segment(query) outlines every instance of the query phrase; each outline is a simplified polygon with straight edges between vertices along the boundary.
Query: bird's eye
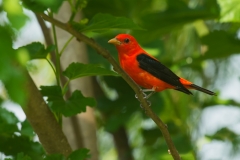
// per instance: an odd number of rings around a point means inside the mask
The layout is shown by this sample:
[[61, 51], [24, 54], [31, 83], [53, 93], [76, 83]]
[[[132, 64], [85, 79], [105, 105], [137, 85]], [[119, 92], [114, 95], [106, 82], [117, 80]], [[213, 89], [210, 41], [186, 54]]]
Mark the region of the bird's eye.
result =
[[131, 41], [127, 38], [125, 39], [124, 40], [125, 43], [129, 43]]

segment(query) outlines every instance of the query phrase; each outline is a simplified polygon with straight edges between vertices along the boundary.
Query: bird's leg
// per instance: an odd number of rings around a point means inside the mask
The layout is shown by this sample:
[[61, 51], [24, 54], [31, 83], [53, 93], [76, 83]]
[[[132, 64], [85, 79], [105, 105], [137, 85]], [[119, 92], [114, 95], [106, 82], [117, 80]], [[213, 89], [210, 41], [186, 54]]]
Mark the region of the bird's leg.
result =
[[147, 99], [155, 93], [157, 92], [153, 91], [151, 93], [147, 95], [146, 99]]
[[153, 89], [142, 89], [142, 91], [143, 93], [148, 92], [152, 92], [149, 94], [145, 97], [143, 98], [147, 99], [155, 93], [156, 89], [156, 87], [151, 88]]
[[[153, 89], [143, 89], [139, 90], [143, 93], [144, 96], [144, 99], [147, 99], [155, 93], [155, 91], [156, 87], [151, 88]], [[136, 95], [135, 93], [135, 98], [139, 99], [138, 98], [137, 93]], [[151, 92], [151, 93], [147, 95], [145, 92]]]

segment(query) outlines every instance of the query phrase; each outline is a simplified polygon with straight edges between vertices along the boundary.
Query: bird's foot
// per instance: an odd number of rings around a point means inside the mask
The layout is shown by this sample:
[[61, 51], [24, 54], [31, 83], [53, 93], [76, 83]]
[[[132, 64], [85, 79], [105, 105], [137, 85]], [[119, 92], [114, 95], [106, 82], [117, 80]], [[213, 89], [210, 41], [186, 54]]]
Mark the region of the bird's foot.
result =
[[[147, 99], [148, 95], [143, 92], [142, 92], [144, 96], [142, 97], [145, 99]], [[137, 93], [136, 95], [135, 93], [135, 98], [138, 99]]]
[[[157, 88], [153, 87], [152, 89], [140, 89], [140, 90], [143, 94], [144, 95], [144, 99], [147, 99], [155, 93], [155, 89]], [[147, 95], [145, 92], [151, 92], [151, 93]], [[138, 97], [135, 93], [135, 98], [139, 99], [138, 98]]]

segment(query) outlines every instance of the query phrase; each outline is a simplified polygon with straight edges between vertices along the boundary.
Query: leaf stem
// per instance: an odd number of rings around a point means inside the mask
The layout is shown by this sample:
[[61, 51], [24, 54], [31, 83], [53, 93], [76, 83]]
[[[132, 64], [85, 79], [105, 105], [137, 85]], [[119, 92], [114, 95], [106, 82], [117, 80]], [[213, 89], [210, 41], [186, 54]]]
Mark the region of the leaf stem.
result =
[[49, 64], [53, 71], [56, 77], [57, 77], [56, 72], [56, 71], [53, 65], [49, 60], [47, 57], [46, 60]]
[[64, 45], [62, 49], [59, 54], [60, 58], [63, 52], [71, 41], [74, 37], [75, 36], [71, 36], [68, 40]]
[[70, 83], [71, 79], [68, 79], [66, 83], [64, 85], [62, 89], [62, 95], [66, 95], [65, 94], [67, 90], [68, 84]]
[[[55, 55], [56, 53], [56, 78], [58, 86], [60, 86], [60, 69], [61, 71], [60, 66], [60, 56], [58, 48], [58, 43], [56, 33], [55, 25], [56, 24], [52, 23], [53, 33], [54, 41], [56, 48]], [[53, 16], [52, 12], [49, 12], [50, 17], [53, 18]]]
[[78, 7], [80, 3], [80, 0], [77, 0], [76, 4], [75, 2], [75, 8], [73, 4], [73, 3], [69, 1], [70, 5], [71, 5], [72, 11], [71, 18], [70, 16], [69, 22], [73, 21], [74, 18], [78, 10]]

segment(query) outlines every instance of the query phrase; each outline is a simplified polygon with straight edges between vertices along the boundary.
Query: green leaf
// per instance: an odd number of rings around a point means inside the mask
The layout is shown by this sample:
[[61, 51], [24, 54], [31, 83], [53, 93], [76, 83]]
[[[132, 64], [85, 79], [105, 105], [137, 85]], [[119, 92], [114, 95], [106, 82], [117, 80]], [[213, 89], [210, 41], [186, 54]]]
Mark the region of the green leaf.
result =
[[229, 1], [223, 0], [218, 0], [219, 4], [221, 7], [221, 15], [222, 15], [220, 20], [222, 21], [220, 22], [240, 22], [240, 15], [239, 11], [240, 9], [240, 5], [239, 0], [233, 0]]
[[76, 150], [71, 153], [67, 159], [68, 160], [86, 160], [86, 159], [91, 157], [91, 155], [89, 153], [90, 150], [89, 150], [85, 148], [81, 148], [81, 149]]
[[59, 154], [53, 154], [51, 155], [45, 155], [47, 156], [43, 159], [46, 160], [65, 160], [65, 157], [63, 155]]
[[239, 137], [239, 135], [229, 129], [225, 127], [220, 129], [218, 131], [212, 135], [207, 135], [205, 136], [213, 140], [215, 140], [213, 139], [224, 141], [226, 140], [233, 141], [237, 140], [237, 137]]
[[17, 59], [16, 52], [12, 47], [12, 41], [11, 37], [13, 37], [12, 33], [11, 33], [9, 28], [0, 26], [0, 48], [1, 52], [0, 65], [0, 78], [4, 85], [11, 100], [23, 106], [25, 106], [26, 92], [26, 82], [25, 73], [21, 65], [16, 65], [16, 63], [19, 63]]
[[49, 46], [45, 49], [44, 45], [39, 42], [34, 42], [25, 46], [23, 46], [19, 48], [18, 49], [18, 50], [22, 49], [26, 49], [29, 53], [30, 57], [30, 59], [45, 59], [47, 57], [48, 53], [54, 50], [55, 48], [55, 46], [53, 45]]
[[21, 123], [22, 127], [20, 131], [21, 135], [29, 137], [32, 139], [33, 139], [36, 134], [34, 132], [32, 127], [27, 119]]
[[23, 1], [23, 5], [27, 8], [35, 12], [42, 12], [48, 9], [48, 7], [52, 11], [56, 13], [57, 13], [59, 8], [62, 4], [64, 0], [56, 0], [58, 1], [50, 0], [51, 1], [47, 0], [21, 0]]
[[20, 152], [22, 153], [18, 153], [17, 158], [17, 160], [33, 160], [29, 157], [30, 156], [24, 155], [24, 153]]
[[23, 12], [22, 7], [19, 2], [20, 1], [7, 0], [3, 0], [3, 8], [6, 13], [7, 13], [7, 17], [9, 21], [11, 24], [11, 26], [19, 30], [19, 29], [23, 27], [26, 22], [28, 18]]
[[142, 30], [144, 29], [140, 27], [134, 23], [131, 19], [124, 17], [115, 17], [109, 14], [98, 13], [92, 18], [86, 26], [82, 28], [80, 27], [82, 32], [89, 31], [99, 32], [100, 31], [105, 31], [111, 29], [127, 29], [138, 30]]
[[11, 112], [1, 107], [0, 108], [0, 136], [8, 137], [12, 137], [11, 136], [13, 133], [18, 131], [17, 123], [19, 122], [19, 121], [15, 115]]
[[142, 23], [140, 24], [142, 27], [147, 29], [147, 31], [146, 32], [140, 31], [134, 31], [133, 34], [137, 36], [134, 37], [138, 39], [144, 37], [145, 37], [145, 42], [149, 42], [153, 41], [157, 39], [161, 36], [167, 33], [171, 32], [180, 28], [184, 25], [195, 21], [200, 19], [207, 20], [215, 19], [219, 17], [220, 13], [220, 9], [218, 4], [216, 0], [207, 0], [202, 3], [202, 5], [198, 5], [198, 6], [194, 8], [189, 6], [185, 1], [179, 0], [168, 0], [167, 3], [168, 6], [166, 10], [162, 11], [163, 10], [157, 11], [152, 11], [152, 10], [148, 13], [144, 13], [139, 15], [140, 18]]
[[106, 69], [101, 67], [100, 65], [96, 64], [89, 64], [75, 63], [71, 63], [63, 73], [65, 76], [72, 80], [80, 77], [89, 76], [109, 75], [114, 76], [118, 76], [118, 74], [116, 72], [109, 70]]
[[94, 98], [86, 97], [85, 98], [79, 90], [75, 90], [77, 91], [74, 91], [71, 97], [66, 101], [65, 101], [62, 99], [54, 100], [49, 102], [49, 105], [52, 110], [57, 113], [60, 113], [67, 117], [69, 117], [77, 114], [82, 112], [86, 112], [86, 107], [88, 106], [92, 106], [90, 107], [96, 106], [96, 102], [95, 102]]
[[48, 99], [46, 100], [50, 101], [59, 100], [63, 100], [63, 98], [61, 88], [60, 86], [40, 86], [41, 91], [40, 89], [40, 91], [42, 95], [48, 97]]
[[239, 43], [240, 45], [240, 40], [236, 38], [236, 34], [232, 34], [222, 30], [218, 31], [214, 31], [205, 36], [201, 39], [203, 44], [206, 45], [208, 49], [204, 56], [200, 57], [200, 59], [221, 58], [223, 58], [228, 56], [232, 54], [235, 54], [240, 52], [240, 48]]
[[[1, 152], [8, 156], [9, 155], [16, 157], [18, 154], [18, 153], [22, 152], [30, 157], [35, 160], [42, 160], [42, 156], [44, 153], [43, 149], [39, 142], [33, 142], [29, 137], [23, 136], [18, 136], [14, 134], [12, 134], [11, 137], [4, 137], [0, 135], [0, 148]], [[22, 157], [24, 156], [19, 156]]]
[[63, 114], [65, 116], [72, 116], [78, 113], [85, 112], [86, 110], [86, 106], [96, 106], [96, 103], [94, 99], [93, 98], [85, 97], [83, 96], [81, 92], [77, 90], [73, 92], [72, 96], [67, 100], [66, 101], [64, 100], [62, 95], [61, 88], [58, 86], [41, 86], [40, 89], [41, 87], [40, 93], [41, 91], [42, 95], [47, 97], [48, 104], [52, 111]]

